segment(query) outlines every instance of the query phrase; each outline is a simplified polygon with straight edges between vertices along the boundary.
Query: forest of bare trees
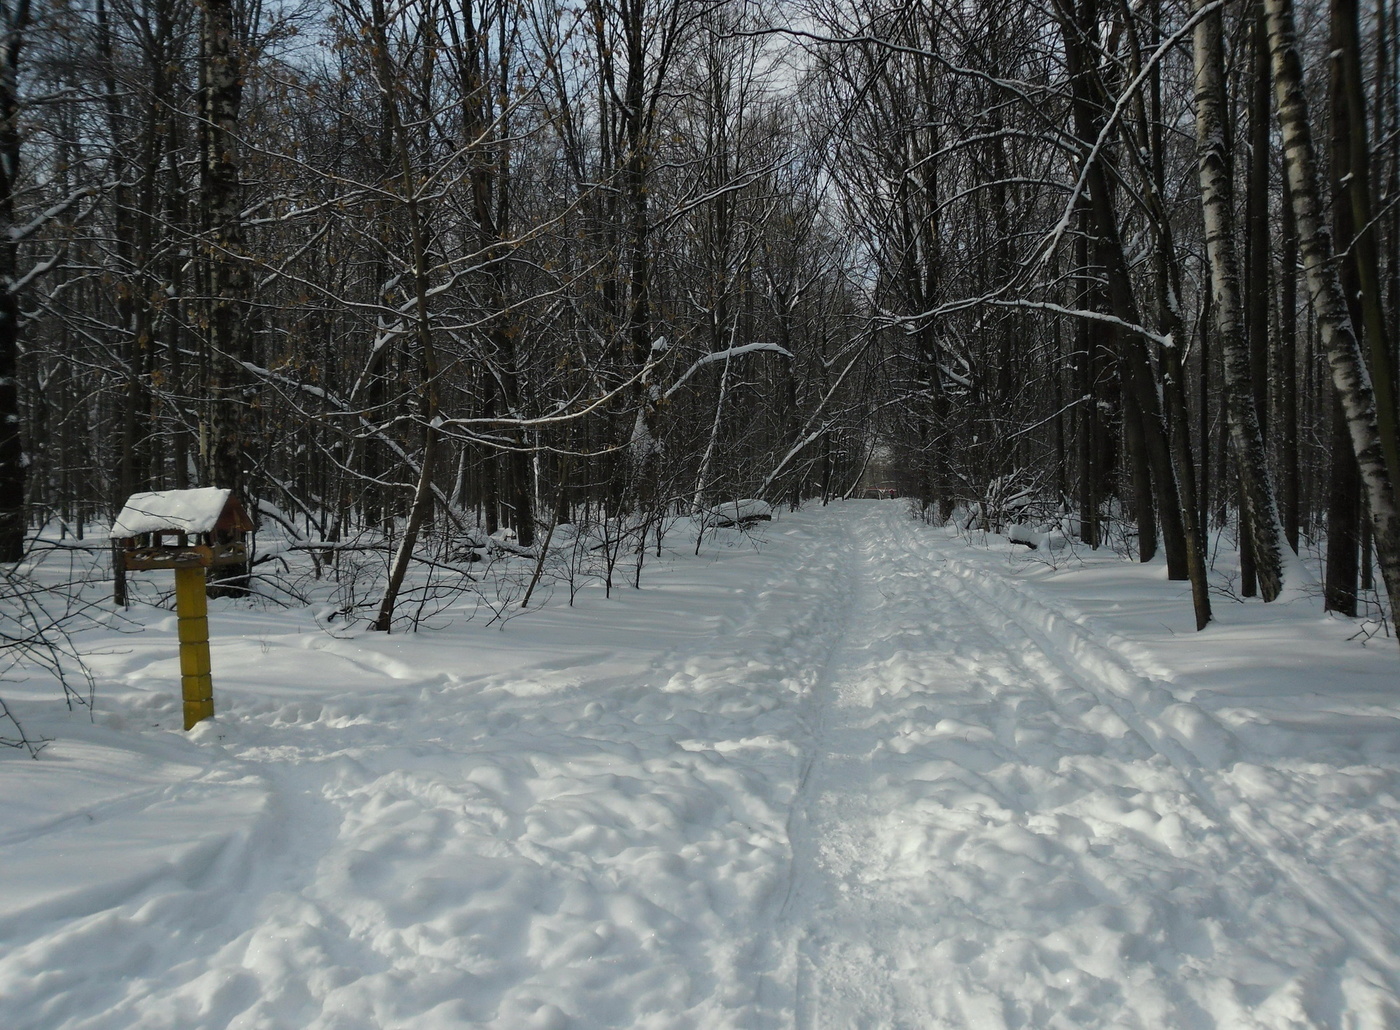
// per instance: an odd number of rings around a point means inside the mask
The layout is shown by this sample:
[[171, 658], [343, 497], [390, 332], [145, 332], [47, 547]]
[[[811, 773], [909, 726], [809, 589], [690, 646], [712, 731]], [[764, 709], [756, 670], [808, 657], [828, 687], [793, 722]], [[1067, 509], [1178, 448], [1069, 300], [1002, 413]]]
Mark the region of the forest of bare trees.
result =
[[[594, 523], [644, 539], [664, 519], [744, 496], [784, 505], [851, 495], [878, 466], [927, 520], [1061, 518], [1086, 546], [1119, 546], [1193, 583], [1198, 626], [1211, 619], [1205, 571], [1223, 527], [1241, 549], [1239, 594], [1274, 599], [1295, 551], [1324, 562], [1328, 608], [1357, 616], [1400, 594], [1396, 365], [1400, 325], [1400, 15], [1392, 0], [910, 0], [337, 0], [331, 5], [263, 0], [5, 0], [0, 5], [0, 275], [0, 560], [20, 562], [36, 539], [100, 538], [124, 499], [137, 490], [231, 486], [268, 531], [310, 546], [382, 548], [386, 587], [363, 615], [388, 630], [399, 585], [416, 557], [495, 534], [528, 555], [556, 522]], [[258, 590], [258, 565], [236, 569], [223, 590]]]

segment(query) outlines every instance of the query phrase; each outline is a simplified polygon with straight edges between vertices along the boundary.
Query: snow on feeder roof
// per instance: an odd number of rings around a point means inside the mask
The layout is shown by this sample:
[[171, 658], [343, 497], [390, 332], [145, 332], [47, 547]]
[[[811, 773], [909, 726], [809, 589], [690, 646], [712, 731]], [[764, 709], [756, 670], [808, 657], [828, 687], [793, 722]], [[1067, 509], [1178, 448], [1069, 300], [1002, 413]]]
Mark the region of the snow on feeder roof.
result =
[[129, 498], [112, 527], [109, 537], [122, 542], [125, 567], [129, 570], [176, 569], [192, 565], [207, 567], [240, 564], [246, 560], [245, 534], [253, 529], [253, 524], [240, 504], [227, 488], [139, 492]]
[[128, 500], [112, 526], [110, 538], [122, 539], [150, 533], [175, 532], [190, 534], [208, 533], [217, 529], [234, 529], [246, 531], [252, 528], [240, 506], [235, 502], [226, 525], [220, 524], [229, 505], [231, 490], [219, 488], [146, 492], [133, 494]]

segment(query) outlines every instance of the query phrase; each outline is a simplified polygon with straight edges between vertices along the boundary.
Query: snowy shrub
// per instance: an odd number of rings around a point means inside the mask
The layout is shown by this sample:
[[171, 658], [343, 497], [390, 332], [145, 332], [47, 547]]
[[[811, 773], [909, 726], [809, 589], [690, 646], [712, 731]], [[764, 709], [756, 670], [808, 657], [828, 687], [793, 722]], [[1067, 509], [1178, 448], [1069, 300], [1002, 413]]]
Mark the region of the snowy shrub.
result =
[[[91, 623], [94, 611], [84, 589], [93, 581], [96, 564], [92, 553], [85, 548], [60, 547], [48, 542], [34, 542], [26, 561], [17, 566], [0, 565], [0, 681], [13, 682], [35, 676], [51, 678], [70, 709], [81, 707], [91, 710], [94, 698], [94, 681], [73, 639], [73, 633], [82, 625]], [[31, 738], [10, 706], [0, 697], [0, 745], [27, 750], [33, 756], [45, 742]]]

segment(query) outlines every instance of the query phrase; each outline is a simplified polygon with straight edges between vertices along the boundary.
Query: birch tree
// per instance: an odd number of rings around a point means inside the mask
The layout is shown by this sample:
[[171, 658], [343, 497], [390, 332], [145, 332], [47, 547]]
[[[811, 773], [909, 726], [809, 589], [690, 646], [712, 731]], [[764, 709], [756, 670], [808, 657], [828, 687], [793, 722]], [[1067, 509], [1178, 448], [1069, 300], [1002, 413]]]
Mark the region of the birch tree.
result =
[[1282, 535], [1254, 399], [1249, 353], [1244, 336], [1243, 308], [1235, 246], [1236, 231], [1229, 164], [1225, 148], [1224, 91], [1224, 52], [1219, 7], [1210, 0], [1195, 0], [1194, 9], [1200, 17], [1194, 33], [1195, 95], [1198, 165], [1212, 287], [1214, 323], [1224, 360], [1226, 405], [1232, 443], [1240, 472], [1245, 509], [1242, 524], [1249, 538], [1242, 544], [1252, 553], [1263, 600], [1274, 601], [1282, 587]]
[[1400, 510], [1377, 423], [1375, 396], [1335, 267], [1335, 247], [1322, 215], [1321, 191], [1301, 58], [1298, 50], [1292, 0], [1265, 0], [1278, 117], [1302, 263], [1336, 393], [1340, 399], [1366, 495], [1379, 565], [1392, 606], [1400, 602]]

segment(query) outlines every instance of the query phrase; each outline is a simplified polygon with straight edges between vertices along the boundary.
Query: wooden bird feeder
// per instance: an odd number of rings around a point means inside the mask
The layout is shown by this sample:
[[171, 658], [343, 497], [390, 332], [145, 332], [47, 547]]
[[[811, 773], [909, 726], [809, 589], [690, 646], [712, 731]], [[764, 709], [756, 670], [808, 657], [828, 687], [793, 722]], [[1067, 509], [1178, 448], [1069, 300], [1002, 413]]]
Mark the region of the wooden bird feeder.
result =
[[171, 569], [175, 572], [185, 730], [214, 714], [205, 585], [205, 568], [241, 564], [247, 560], [246, 534], [253, 529], [252, 521], [228, 489], [207, 488], [139, 493], [131, 496], [114, 522], [110, 535], [119, 545], [125, 569], [132, 571]]
[[246, 534], [253, 529], [253, 524], [239, 502], [228, 489], [207, 488], [136, 493], [130, 497], [112, 527], [111, 538], [120, 543], [126, 570], [137, 571], [196, 567], [203, 568], [240, 564], [246, 561]]

